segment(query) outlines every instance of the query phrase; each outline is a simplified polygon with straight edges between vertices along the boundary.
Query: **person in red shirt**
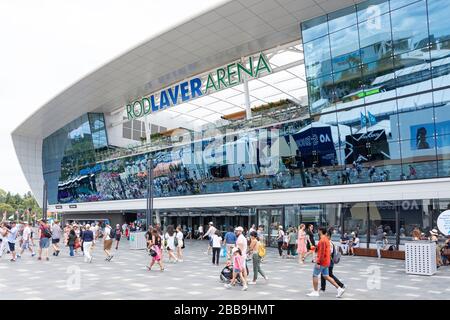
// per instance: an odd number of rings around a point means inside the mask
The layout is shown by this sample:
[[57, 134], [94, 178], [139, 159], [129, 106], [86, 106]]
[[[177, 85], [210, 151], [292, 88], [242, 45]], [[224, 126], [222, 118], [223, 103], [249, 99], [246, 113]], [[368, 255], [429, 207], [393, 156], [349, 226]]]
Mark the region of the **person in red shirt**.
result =
[[318, 284], [319, 280], [319, 276], [322, 275], [326, 281], [330, 282], [337, 290], [337, 294], [336, 297], [341, 297], [345, 291], [345, 289], [339, 287], [335, 280], [329, 276], [329, 268], [331, 261], [331, 249], [330, 242], [326, 235], [326, 228], [322, 227], [318, 229], [319, 231], [320, 240], [317, 246], [317, 252], [316, 261], [313, 272], [313, 291], [307, 295], [313, 297], [319, 297]]

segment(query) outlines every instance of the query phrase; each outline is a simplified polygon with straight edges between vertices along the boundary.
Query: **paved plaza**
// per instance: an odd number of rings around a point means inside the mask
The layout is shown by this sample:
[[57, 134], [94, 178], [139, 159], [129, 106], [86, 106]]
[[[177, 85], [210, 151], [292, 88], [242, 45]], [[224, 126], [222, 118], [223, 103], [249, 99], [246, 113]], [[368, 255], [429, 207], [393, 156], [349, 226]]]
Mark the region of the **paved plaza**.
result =
[[[270, 248], [262, 266], [269, 278], [267, 282], [262, 279], [255, 285], [250, 285], [248, 291], [242, 292], [239, 287], [227, 289], [219, 281], [219, 275], [223, 266], [213, 266], [210, 261], [212, 257], [205, 254], [207, 241], [187, 241], [184, 261], [176, 264], [166, 264], [164, 272], [159, 272], [157, 265], [150, 273], [145, 266], [149, 262], [149, 257], [144, 250], [134, 251], [128, 249], [128, 243], [124, 240], [111, 263], [106, 262], [100, 246], [95, 247], [93, 264], [85, 264], [81, 256], [73, 258], [69, 257], [67, 249], [63, 250], [59, 257], [51, 257], [49, 262], [36, 260], [27, 253], [15, 263], [11, 263], [8, 255], [0, 259], [0, 299], [79, 299], [83, 300], [102, 299], [170, 299], [192, 300], [215, 299], [285, 299], [301, 300], [316, 299], [335, 299], [336, 290], [328, 284], [329, 290], [319, 298], [310, 298], [305, 295], [311, 290], [311, 275], [313, 266], [311, 262], [299, 265], [296, 259], [280, 259], [275, 249]], [[404, 261], [359, 257], [344, 257], [335, 268], [335, 273], [348, 288], [342, 299], [448, 299], [450, 295], [450, 267], [441, 267], [433, 277], [407, 275], [404, 270]]]

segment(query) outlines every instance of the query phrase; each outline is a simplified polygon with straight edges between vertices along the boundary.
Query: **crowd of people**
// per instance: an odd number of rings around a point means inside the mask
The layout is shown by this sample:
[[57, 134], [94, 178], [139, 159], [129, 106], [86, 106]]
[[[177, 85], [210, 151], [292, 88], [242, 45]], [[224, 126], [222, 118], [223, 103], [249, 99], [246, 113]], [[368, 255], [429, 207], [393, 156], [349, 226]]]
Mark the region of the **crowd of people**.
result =
[[[64, 246], [68, 248], [68, 256], [73, 257], [82, 257], [86, 263], [93, 263], [93, 248], [98, 245], [103, 249], [104, 259], [109, 263], [114, 257], [114, 249], [119, 250], [121, 238], [129, 238], [131, 231], [143, 231], [143, 225], [137, 222], [127, 224], [111, 226], [108, 221], [102, 222], [82, 223], [72, 222], [61, 226], [59, 221], [54, 221], [50, 224], [44, 219], [39, 220], [37, 226], [32, 226], [27, 222], [8, 221], [4, 219], [0, 226], [0, 258], [6, 253], [10, 255], [10, 261], [14, 263], [26, 253], [43, 261], [50, 261], [50, 251], [54, 257], [58, 257]], [[333, 242], [332, 237], [335, 233], [334, 228], [319, 227], [316, 232], [313, 224], [301, 224], [297, 227], [290, 226], [286, 231], [282, 226], [277, 226], [276, 237], [279, 257], [285, 259], [298, 259], [298, 264], [313, 263], [312, 282], [313, 291], [307, 296], [315, 297], [320, 296], [320, 291], [325, 292], [327, 283], [336, 288], [336, 296], [341, 297], [347, 288], [334, 273], [334, 266], [339, 262], [342, 255], [355, 255], [355, 249], [361, 245], [357, 232], [343, 233], [338, 241]], [[257, 283], [260, 275], [265, 281], [269, 281], [262, 264], [266, 258], [267, 235], [263, 226], [252, 225], [248, 230], [240, 226], [235, 228], [230, 226], [225, 232], [220, 230], [210, 221], [205, 232], [202, 227], [199, 227], [197, 240], [207, 239], [208, 246], [204, 255], [211, 255], [211, 263], [215, 266], [225, 265], [220, 275], [227, 290], [241, 285], [243, 291], [248, 290], [249, 286]], [[185, 230], [185, 226], [168, 226], [164, 229], [157, 223], [146, 231], [147, 252], [149, 256], [148, 271], [152, 270], [156, 264], [161, 272], [165, 270], [164, 261], [171, 263], [183, 263], [185, 250], [186, 238], [192, 239], [192, 229]], [[438, 250], [437, 265], [449, 264], [450, 240], [448, 238], [443, 244], [436, 229], [431, 230], [429, 238], [417, 228], [413, 230], [413, 240], [427, 240], [436, 242]], [[381, 258], [381, 250], [387, 247], [387, 233], [381, 224], [376, 231], [376, 242], [378, 257]]]

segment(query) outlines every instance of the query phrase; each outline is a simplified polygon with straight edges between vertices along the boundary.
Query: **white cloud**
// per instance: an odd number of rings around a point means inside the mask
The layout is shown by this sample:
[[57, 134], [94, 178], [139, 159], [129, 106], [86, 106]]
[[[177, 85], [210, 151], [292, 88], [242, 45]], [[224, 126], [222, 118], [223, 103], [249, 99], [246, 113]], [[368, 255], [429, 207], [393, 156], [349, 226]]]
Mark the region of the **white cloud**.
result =
[[18, 163], [12, 143], [10, 133], [27, 117], [45, 103], [70, 85], [102, 65], [133, 47], [170, 27], [222, 2], [224, 0], [197, 0], [193, 1], [177, 0], [69, 0], [62, 1], [54, 0], [15, 0], [0, 2], [0, 174], [0, 187], [14, 192], [25, 193], [29, 188]]

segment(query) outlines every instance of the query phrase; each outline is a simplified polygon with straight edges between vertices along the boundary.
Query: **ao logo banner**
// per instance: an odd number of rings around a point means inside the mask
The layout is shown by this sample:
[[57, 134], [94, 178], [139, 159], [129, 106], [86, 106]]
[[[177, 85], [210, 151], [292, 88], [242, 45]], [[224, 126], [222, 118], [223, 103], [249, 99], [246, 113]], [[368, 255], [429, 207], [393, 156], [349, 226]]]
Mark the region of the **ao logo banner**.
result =
[[438, 218], [437, 222], [438, 228], [442, 234], [447, 235], [447, 236], [450, 235], [450, 210], [445, 210], [447, 211], [442, 212]]

